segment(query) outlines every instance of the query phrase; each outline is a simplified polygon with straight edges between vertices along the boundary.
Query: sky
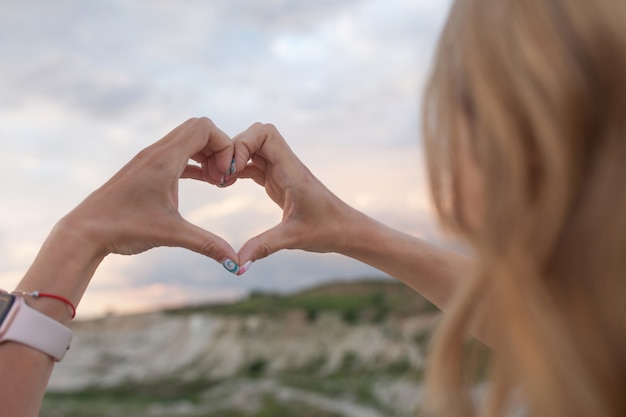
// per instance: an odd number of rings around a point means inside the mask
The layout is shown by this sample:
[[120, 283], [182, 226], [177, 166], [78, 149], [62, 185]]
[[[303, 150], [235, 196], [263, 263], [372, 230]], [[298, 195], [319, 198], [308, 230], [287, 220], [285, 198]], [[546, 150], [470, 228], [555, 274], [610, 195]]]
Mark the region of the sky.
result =
[[[138, 152], [190, 117], [207, 116], [232, 137], [256, 121], [273, 123], [312, 172], [344, 201], [385, 224], [436, 243], [441, 240], [429, 201], [420, 138], [420, 100], [438, 36], [450, 5], [449, 0], [184, 0], [0, 0], [0, 288], [13, 289], [55, 223]], [[190, 303], [236, 299], [251, 291], [292, 291], [330, 280], [384, 276], [379, 271], [338, 255], [283, 251], [259, 261], [242, 277], [233, 276], [212, 260], [181, 249], [159, 248], [134, 256], [109, 255], [97, 271], [79, 307], [79, 319]], [[180, 210], [185, 218], [227, 240], [236, 250], [251, 237], [279, 222], [282, 214], [259, 186], [245, 179], [224, 190], [181, 179]]]

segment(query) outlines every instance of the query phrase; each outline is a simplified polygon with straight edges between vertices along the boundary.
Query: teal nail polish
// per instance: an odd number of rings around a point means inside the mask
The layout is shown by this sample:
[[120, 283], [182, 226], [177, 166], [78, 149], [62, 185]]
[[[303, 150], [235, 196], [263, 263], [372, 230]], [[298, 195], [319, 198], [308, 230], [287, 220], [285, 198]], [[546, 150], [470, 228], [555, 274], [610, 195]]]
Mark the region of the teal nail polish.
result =
[[227, 259], [222, 262], [223, 267], [228, 271], [234, 274], [238, 274], [238, 272], [240, 269], [239, 265], [232, 260], [231, 259]]
[[231, 164], [229, 168], [225, 173], [225, 177], [226, 176], [230, 175], [236, 172], [236, 161], [234, 157], [231, 161]]

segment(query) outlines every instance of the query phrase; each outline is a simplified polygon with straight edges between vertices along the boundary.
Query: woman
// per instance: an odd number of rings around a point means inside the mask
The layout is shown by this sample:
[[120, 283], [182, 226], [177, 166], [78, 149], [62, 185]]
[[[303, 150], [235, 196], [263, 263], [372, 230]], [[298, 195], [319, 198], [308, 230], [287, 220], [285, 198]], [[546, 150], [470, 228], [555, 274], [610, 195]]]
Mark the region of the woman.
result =
[[489, 391], [479, 414], [498, 417], [523, 408], [531, 416], [626, 416], [626, 175], [626, 2], [611, 0], [459, 0], [455, 2], [439, 44], [424, 104], [424, 132], [431, 186], [435, 205], [444, 226], [471, 244], [476, 256], [470, 271], [469, 262], [386, 228], [354, 211], [330, 194], [296, 159], [273, 128], [257, 126], [235, 139], [238, 168], [251, 156], [254, 164], [238, 174], [264, 185], [269, 196], [285, 210], [282, 224], [250, 241], [239, 252], [240, 262], [258, 259], [284, 248], [338, 252], [366, 262], [409, 284], [448, 312], [431, 352], [429, 377], [431, 409], [441, 416], [476, 415], [469, 393], [472, 381], [464, 351], [468, 333], [473, 332], [494, 347], [488, 370]]
[[[626, 164], [626, 89], [621, 79], [626, 72], [626, 11], [622, 2], [569, 0], [460, 0], [455, 3], [441, 39], [425, 103], [425, 137], [434, 202], [444, 225], [471, 244], [476, 254], [472, 261], [391, 229], [354, 210], [331, 193], [300, 162], [274, 127], [257, 123], [231, 141], [207, 119], [190, 120], [139, 155], [57, 224], [18, 289], [29, 292], [38, 290], [62, 296], [68, 303], [77, 304], [99, 262], [109, 253], [133, 254], [161, 245], [185, 247], [219, 260], [232, 259], [244, 273], [251, 263], [284, 248], [340, 253], [370, 264], [408, 284], [448, 312], [431, 352], [429, 410], [441, 416], [476, 415], [469, 393], [473, 383], [463, 352], [469, 333], [476, 334], [494, 348], [488, 371], [489, 390], [485, 401], [479, 402], [481, 415], [503, 416], [522, 407], [532, 416], [626, 416], [626, 353], [624, 285], [626, 270]], [[238, 178], [253, 178], [284, 211], [282, 223], [246, 243], [237, 254], [223, 240], [184, 221], [177, 212], [177, 178], [186, 177], [230, 187]], [[36, 415], [53, 362], [51, 357], [16, 343], [0, 343], [0, 394], [6, 416]], [[52, 298], [26, 299], [34, 308], [67, 324], [70, 316], [64, 304]], [[201, 169], [187, 164], [190, 157], [202, 164]]]

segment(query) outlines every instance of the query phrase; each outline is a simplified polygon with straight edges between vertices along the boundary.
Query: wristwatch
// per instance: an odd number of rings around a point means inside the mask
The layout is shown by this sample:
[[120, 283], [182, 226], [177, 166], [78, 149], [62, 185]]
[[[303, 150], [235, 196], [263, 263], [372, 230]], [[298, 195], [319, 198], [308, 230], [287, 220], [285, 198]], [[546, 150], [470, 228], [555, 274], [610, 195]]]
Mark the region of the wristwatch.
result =
[[73, 335], [71, 330], [54, 319], [28, 306], [24, 300], [23, 296], [18, 294], [10, 294], [0, 290], [0, 344], [9, 341], [20, 343], [36, 349], [49, 355], [58, 362], [62, 360], [70, 345]]

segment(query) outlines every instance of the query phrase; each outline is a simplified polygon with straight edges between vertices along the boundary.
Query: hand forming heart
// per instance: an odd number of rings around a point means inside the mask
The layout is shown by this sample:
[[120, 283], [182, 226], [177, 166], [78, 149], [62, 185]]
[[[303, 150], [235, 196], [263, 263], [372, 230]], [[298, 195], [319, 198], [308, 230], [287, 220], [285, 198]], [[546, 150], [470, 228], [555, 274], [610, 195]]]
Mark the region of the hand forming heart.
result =
[[[240, 275], [250, 268], [253, 261], [263, 258], [281, 249], [301, 249], [318, 252], [334, 251], [341, 245], [342, 229], [346, 222], [346, 205], [321, 184], [301, 162], [273, 126], [257, 123], [231, 140], [207, 118], [189, 119], [160, 140], [142, 151], [105, 184], [89, 196], [66, 217], [64, 223], [84, 239], [89, 249], [96, 253], [136, 254], [156, 246], [174, 246], [183, 247], [215, 259], [231, 272]], [[186, 221], [178, 212], [178, 182], [180, 178], [190, 178], [223, 187], [231, 186], [240, 178], [250, 178], [265, 188], [269, 197], [283, 209], [283, 220], [276, 226], [247, 241], [237, 253], [228, 243], [218, 236]], [[189, 164], [190, 158], [198, 164]]]
[[238, 252], [239, 266], [234, 263], [224, 266], [229, 270], [240, 275], [247, 271], [253, 261], [266, 257], [273, 253], [282, 249], [301, 249], [314, 252], [325, 252], [338, 251], [343, 243], [343, 233], [353, 210], [325, 187], [306, 167], [293, 152], [278, 131], [273, 125], [256, 123], [233, 139], [235, 168], [234, 172], [226, 176], [221, 186], [230, 186], [239, 178], [249, 178], [265, 188], [267, 194], [283, 211], [282, 221], [274, 227], [248, 240]]
[[[249, 178], [265, 188], [267, 194], [283, 211], [282, 221], [276, 226], [247, 241], [237, 253], [239, 263], [229, 257], [222, 262], [223, 266], [232, 273], [241, 275], [249, 269], [253, 261], [266, 257], [273, 253], [282, 249], [301, 249], [314, 252], [324, 252], [337, 251], [342, 243], [343, 231], [348, 223], [346, 218], [353, 210], [334, 195], [307, 169], [292, 151], [284, 139], [273, 125], [256, 123], [233, 139], [234, 147], [234, 155], [228, 171], [217, 186], [224, 187], [232, 186], [238, 178]], [[188, 177], [207, 181], [206, 169], [187, 169]]]

